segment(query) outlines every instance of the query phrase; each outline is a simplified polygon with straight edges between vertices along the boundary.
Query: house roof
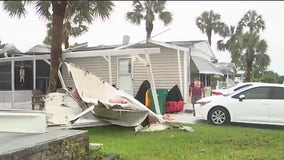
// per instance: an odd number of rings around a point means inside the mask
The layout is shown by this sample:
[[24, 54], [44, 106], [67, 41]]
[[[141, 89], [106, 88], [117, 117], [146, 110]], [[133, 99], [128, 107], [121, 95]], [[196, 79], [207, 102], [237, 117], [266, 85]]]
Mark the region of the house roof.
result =
[[24, 54], [26, 54], [30, 55], [31, 54], [49, 54], [51, 51], [51, 47], [48, 45], [42, 44], [38, 44], [40, 45], [36, 45], [30, 49]]
[[98, 50], [113, 49], [114, 49], [121, 46], [123, 45], [98, 45], [100, 46], [85, 47], [79, 48], [72, 50], [73, 52], [80, 51], [85, 51]]
[[7, 44], [3, 47], [5, 48], [0, 49], [0, 57], [9, 57], [13, 55], [15, 56], [20, 55], [22, 55], [23, 52], [22, 52], [18, 49], [12, 44]]
[[[188, 48], [194, 48], [203, 52], [213, 58], [215, 58], [215, 56], [211, 48], [206, 40], [187, 41], [175, 41], [163, 42], [159, 41], [149, 40], [149, 42], [142, 41], [139, 43], [123, 45], [122, 44], [116, 45], [102, 45], [90, 47], [84, 47], [73, 50], [73, 52], [80, 51], [100, 50], [111, 49], [133, 48], [145, 48], [145, 47], [149, 48], [162, 47], [180, 50], [188, 50]], [[200, 47], [200, 44], [203, 44], [207, 45], [206, 49], [208, 50], [203, 50], [205, 49], [201, 48], [205, 46]]]

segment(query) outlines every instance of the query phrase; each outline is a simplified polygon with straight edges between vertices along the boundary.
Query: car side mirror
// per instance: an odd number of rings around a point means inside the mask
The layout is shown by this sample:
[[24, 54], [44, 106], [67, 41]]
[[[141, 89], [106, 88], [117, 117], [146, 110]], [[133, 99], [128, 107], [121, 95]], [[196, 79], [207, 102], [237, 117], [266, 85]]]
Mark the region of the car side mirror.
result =
[[243, 101], [241, 100], [245, 99], [245, 94], [244, 96], [243, 94], [239, 96], [239, 101]]

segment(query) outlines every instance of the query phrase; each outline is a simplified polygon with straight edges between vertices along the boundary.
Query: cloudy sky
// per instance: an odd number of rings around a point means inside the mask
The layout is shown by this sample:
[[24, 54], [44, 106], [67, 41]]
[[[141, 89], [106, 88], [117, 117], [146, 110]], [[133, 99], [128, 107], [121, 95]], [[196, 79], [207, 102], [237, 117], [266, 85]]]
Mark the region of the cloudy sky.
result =
[[[161, 21], [158, 20], [154, 22], [154, 28], [152, 35], [158, 34], [164, 31], [167, 31], [155, 37], [154, 40], [165, 41], [177, 41], [200, 40], [206, 40], [208, 37], [199, 30], [195, 24], [195, 19], [204, 11], [212, 10], [221, 15], [221, 20], [228, 25], [236, 25], [246, 12], [250, 10], [256, 10], [257, 13], [262, 16], [265, 22], [266, 28], [260, 35], [268, 42], [268, 49], [266, 53], [271, 57], [271, 64], [269, 68], [281, 75], [284, 75], [284, 63], [282, 62], [284, 58], [284, 43], [282, 39], [284, 25], [284, 1], [252, 1], [248, 2], [240, 1], [168, 1], [166, 6], [168, 11], [172, 12], [174, 18], [172, 23], [168, 26], [164, 26]], [[123, 35], [130, 35], [130, 43], [138, 42], [145, 39], [146, 35], [144, 25], [136, 26], [126, 21], [125, 18], [125, 13], [132, 10], [131, 1], [119, 1], [115, 2], [116, 7], [112, 14], [110, 19], [103, 21], [98, 19], [89, 27], [89, 31], [80, 37], [71, 40], [71, 44], [76, 42], [81, 43], [88, 42], [89, 46], [116, 44], [122, 43]], [[25, 18], [18, 19], [9, 17], [7, 13], [1, 9], [0, 14], [1, 25], [0, 36], [2, 43], [12, 43], [19, 49], [22, 51], [26, 51], [30, 48], [38, 44], [41, 44], [46, 34], [45, 20], [36, 15], [35, 11], [31, 8], [30, 8]], [[221, 52], [216, 49], [216, 42], [221, 39], [218, 35], [213, 35], [212, 40], [212, 48], [219, 62], [230, 62], [230, 55], [226, 52]]]

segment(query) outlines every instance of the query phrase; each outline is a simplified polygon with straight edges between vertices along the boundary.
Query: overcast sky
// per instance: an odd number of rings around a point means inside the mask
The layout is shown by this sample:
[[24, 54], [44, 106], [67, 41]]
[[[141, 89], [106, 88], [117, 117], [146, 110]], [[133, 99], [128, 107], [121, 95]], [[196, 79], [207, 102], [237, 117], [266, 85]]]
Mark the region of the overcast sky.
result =
[[[202, 12], [211, 10], [221, 15], [221, 20], [228, 25], [236, 25], [238, 22], [248, 10], [256, 10], [257, 13], [262, 16], [265, 22], [266, 28], [260, 35], [268, 42], [268, 49], [266, 53], [271, 57], [271, 64], [269, 68], [280, 75], [284, 75], [284, 52], [283, 32], [284, 24], [284, 1], [253, 1], [249, 2], [239, 1], [168, 1], [166, 7], [168, 11], [172, 12], [173, 16], [173, 22], [168, 26], [164, 26], [160, 20], [155, 20], [152, 35], [167, 31], [154, 38], [154, 40], [165, 41], [179, 41], [202, 40], [207, 40], [207, 36], [199, 30], [195, 24], [196, 17], [200, 16]], [[115, 1], [116, 6], [109, 20], [102, 21], [98, 18], [89, 28], [89, 32], [75, 39], [71, 39], [71, 44], [88, 42], [89, 46], [117, 44], [122, 44], [123, 35], [130, 35], [130, 43], [133, 43], [141, 41], [145, 39], [146, 35], [144, 21], [141, 26], [137, 26], [125, 21], [125, 13], [132, 10], [131, 1]], [[0, 38], [3, 43], [12, 43], [19, 49], [22, 51], [26, 51], [30, 48], [38, 44], [42, 44], [46, 34], [45, 20], [37, 15], [33, 9], [30, 9], [26, 17], [21, 19], [9, 17], [7, 13], [1, 9], [0, 12], [1, 27], [0, 32]], [[222, 39], [217, 35], [212, 35], [212, 48], [219, 62], [230, 62], [230, 55], [226, 52], [221, 52], [216, 49], [216, 44], [217, 40]]]

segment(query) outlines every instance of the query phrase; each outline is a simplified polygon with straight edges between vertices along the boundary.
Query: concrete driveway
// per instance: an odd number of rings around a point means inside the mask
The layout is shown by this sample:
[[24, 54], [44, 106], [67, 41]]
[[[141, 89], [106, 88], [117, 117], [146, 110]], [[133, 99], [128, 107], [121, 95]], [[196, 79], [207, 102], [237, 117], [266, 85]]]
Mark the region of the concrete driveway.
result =
[[180, 112], [178, 113], [167, 114], [173, 119], [168, 122], [172, 122], [187, 123], [192, 124], [203, 123], [207, 123], [207, 121], [201, 120], [198, 119], [193, 116], [193, 113]]
[[193, 116], [193, 109], [191, 105], [192, 104], [185, 104], [184, 106], [184, 110], [181, 112], [176, 113], [172, 113], [168, 114], [173, 119], [168, 122], [172, 122], [187, 123], [193, 124], [200, 123], [207, 123], [207, 121], [201, 120], [198, 119]]

